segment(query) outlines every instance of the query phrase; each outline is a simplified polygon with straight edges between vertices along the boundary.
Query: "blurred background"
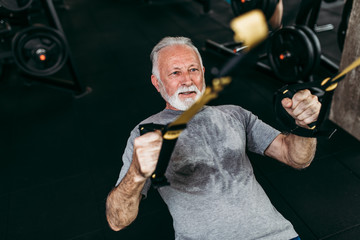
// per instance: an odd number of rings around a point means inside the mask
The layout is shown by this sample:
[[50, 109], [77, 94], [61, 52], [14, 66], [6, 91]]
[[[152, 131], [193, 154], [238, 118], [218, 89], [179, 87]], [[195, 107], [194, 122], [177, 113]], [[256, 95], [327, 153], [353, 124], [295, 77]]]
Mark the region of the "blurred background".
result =
[[[173, 239], [172, 219], [157, 192], [151, 190], [147, 199], [142, 201], [138, 218], [130, 227], [115, 233], [108, 227], [105, 216], [105, 199], [116, 182], [122, 165], [121, 157], [130, 132], [140, 121], [164, 108], [165, 104], [150, 82], [151, 66], [149, 55], [153, 46], [164, 36], [186, 36], [191, 38], [202, 54], [208, 83], [212, 80], [211, 69], [220, 67], [234, 54], [239, 46], [233, 43], [233, 32], [228, 25], [240, 9], [236, 2], [221, 0], [101, 0], [26, 0], [18, 1], [0, 0], [0, 213], [0, 240], [50, 240]], [[297, 171], [270, 159], [249, 153], [257, 178], [278, 210], [292, 223], [302, 239], [357, 239], [360, 234], [360, 142], [328, 119], [323, 125], [338, 131], [329, 139], [319, 138], [318, 150], [313, 164], [305, 170]], [[238, 66], [235, 70], [233, 82], [213, 104], [238, 104], [251, 111], [273, 127], [282, 128], [276, 120], [272, 99], [275, 91], [286, 84], [311, 81], [337, 73], [341, 59], [343, 34], [346, 29], [343, 0], [317, 1], [283, 0], [284, 10], [282, 27], [304, 24], [312, 30], [308, 37], [318, 39], [319, 44], [311, 43], [312, 50], [302, 43], [304, 32], [296, 41], [288, 40], [288, 48], [300, 50], [300, 66], [293, 66], [292, 79], [282, 75], [289, 65], [269, 61], [268, 56], [277, 53], [278, 46], [266, 50], [251, 67]], [[290, 33], [297, 36], [299, 28]]]

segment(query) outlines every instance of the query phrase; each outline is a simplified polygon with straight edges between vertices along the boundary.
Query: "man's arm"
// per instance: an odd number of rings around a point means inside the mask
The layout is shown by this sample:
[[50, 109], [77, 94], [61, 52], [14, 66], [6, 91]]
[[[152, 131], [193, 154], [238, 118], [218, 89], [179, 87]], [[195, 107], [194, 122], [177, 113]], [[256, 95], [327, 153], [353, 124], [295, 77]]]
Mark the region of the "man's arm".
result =
[[271, 157], [280, 161], [294, 168], [300, 169], [308, 167], [312, 161], [314, 157], [316, 149], [316, 144], [317, 142], [315, 138], [308, 138], [297, 136], [293, 134], [281, 134], [274, 139], [274, 140], [266, 150], [264, 155]]
[[138, 213], [140, 201], [142, 197], [141, 192], [147, 179], [154, 172], [158, 159], [162, 143], [162, 137], [160, 132], [151, 132], [139, 137], [134, 140], [134, 146], [133, 159], [128, 171], [118, 186], [113, 189], [108, 195], [106, 203], [106, 214], [109, 225], [113, 230], [118, 231], [131, 224], [135, 219]]
[[278, 4], [277, 4], [273, 14], [269, 20], [269, 23], [272, 28], [272, 29], [276, 29], [280, 28], [282, 24], [283, 10], [283, 4], [282, 0], [279, 0]]
[[[309, 138], [297, 136], [293, 134], [281, 134], [274, 139], [274, 140], [265, 151], [265, 155], [276, 159], [292, 167], [300, 169], [309, 166], [314, 157], [316, 149], [316, 144], [317, 142], [315, 138]], [[321, 106], [321, 105], [316, 96], [312, 95], [309, 90], [302, 90], [295, 94], [292, 99], [286, 98], [282, 100], [282, 105], [286, 110], [295, 120], [297, 125], [301, 127], [308, 128], [308, 124], [309, 124], [317, 120]]]

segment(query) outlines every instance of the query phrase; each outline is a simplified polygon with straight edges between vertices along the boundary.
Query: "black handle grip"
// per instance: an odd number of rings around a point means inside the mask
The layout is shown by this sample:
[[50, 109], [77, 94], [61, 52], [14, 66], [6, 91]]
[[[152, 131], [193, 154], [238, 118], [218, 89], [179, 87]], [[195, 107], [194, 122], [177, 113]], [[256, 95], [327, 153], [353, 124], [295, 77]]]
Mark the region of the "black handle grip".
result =
[[147, 124], [143, 124], [139, 125], [140, 136], [141, 135], [143, 135], [149, 132], [154, 132], [152, 131], [158, 130], [163, 131], [165, 129], [166, 125], [150, 123], [145, 123]]
[[[170, 185], [165, 175], [172, 153], [177, 141], [177, 137], [173, 139], [163, 139], [163, 141], [160, 152], [158, 162], [156, 166], [155, 170], [151, 177], [152, 184], [154, 188], [158, 188], [163, 186]], [[179, 125], [171, 127], [168, 127], [168, 125], [164, 125], [151, 123], [139, 125], [140, 134], [142, 135], [148, 132], [159, 130], [161, 131], [163, 135], [168, 131], [180, 129], [184, 129], [187, 125]]]
[[[175, 145], [176, 141], [173, 143], [164, 139], [163, 142], [160, 152], [159, 158], [154, 172], [151, 176], [152, 185], [156, 188], [167, 185], [169, 185], [169, 184], [164, 174], [165, 174], [166, 169], [171, 156], [172, 151]], [[140, 136], [141, 135], [142, 135], [159, 129], [162, 133], [166, 127], [166, 125], [150, 123], [146, 123], [148, 124], [143, 124], [139, 125]]]

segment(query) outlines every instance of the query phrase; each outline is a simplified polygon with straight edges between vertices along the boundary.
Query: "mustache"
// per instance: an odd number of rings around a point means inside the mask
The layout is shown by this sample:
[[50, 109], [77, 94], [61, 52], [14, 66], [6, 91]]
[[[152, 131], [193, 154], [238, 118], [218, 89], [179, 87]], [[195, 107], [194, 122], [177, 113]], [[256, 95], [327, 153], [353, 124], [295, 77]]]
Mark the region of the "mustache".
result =
[[200, 90], [194, 85], [190, 85], [192, 86], [180, 86], [175, 93], [177, 95], [181, 93], [188, 92], [196, 92], [198, 95], [200, 92]]

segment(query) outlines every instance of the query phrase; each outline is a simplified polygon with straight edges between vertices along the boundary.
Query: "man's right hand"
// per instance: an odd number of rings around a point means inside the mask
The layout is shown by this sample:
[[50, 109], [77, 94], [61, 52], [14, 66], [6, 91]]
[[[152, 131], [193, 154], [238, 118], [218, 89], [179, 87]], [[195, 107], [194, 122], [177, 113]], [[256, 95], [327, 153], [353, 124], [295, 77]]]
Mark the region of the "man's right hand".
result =
[[157, 131], [147, 133], [143, 135], [138, 137], [134, 140], [133, 163], [136, 170], [136, 174], [140, 182], [150, 177], [155, 170], [158, 160], [163, 140], [161, 132], [157, 130]]
[[109, 225], [114, 231], [119, 231], [133, 222], [138, 214], [139, 204], [142, 197], [141, 192], [145, 183], [146, 179], [150, 177], [155, 170], [163, 140], [160, 130], [154, 132], [150, 132], [138, 137], [134, 141], [133, 160], [129, 170], [118, 186], [113, 189], [109, 194], [106, 203], [106, 214]]

